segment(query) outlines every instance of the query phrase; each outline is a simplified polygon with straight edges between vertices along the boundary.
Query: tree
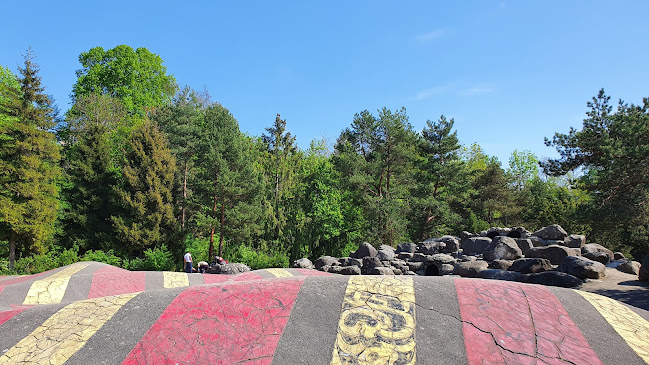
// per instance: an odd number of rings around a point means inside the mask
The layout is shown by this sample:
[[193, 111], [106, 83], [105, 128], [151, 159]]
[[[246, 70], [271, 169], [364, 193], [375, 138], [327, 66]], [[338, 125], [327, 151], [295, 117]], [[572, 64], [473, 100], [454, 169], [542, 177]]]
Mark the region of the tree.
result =
[[161, 58], [145, 48], [138, 48], [134, 50], [128, 45], [120, 45], [112, 49], [106, 51], [101, 47], [96, 47], [80, 54], [79, 58], [82, 68], [76, 72], [78, 78], [73, 88], [71, 97], [74, 103], [81, 96], [92, 94], [105, 94], [120, 99], [130, 113], [142, 115], [151, 108], [159, 106], [171, 100], [177, 88], [174, 76], [166, 74], [166, 69]]
[[514, 150], [509, 160], [509, 168], [507, 173], [513, 181], [514, 187], [519, 191], [523, 189], [526, 184], [539, 176], [539, 162], [537, 157], [530, 151], [522, 151]]
[[[624, 241], [638, 253], [649, 250], [649, 98], [643, 98], [643, 105], [624, 104], [621, 100], [614, 114], [609, 103], [610, 98], [602, 89], [587, 105], [589, 109], [581, 130], [571, 128], [568, 134], [556, 133], [551, 140], [546, 139], [546, 145], [556, 147], [561, 157], [543, 162], [542, 167], [546, 173], [556, 176], [582, 168], [585, 172], [580, 182], [591, 195], [593, 204], [591, 213], [595, 235], [600, 234], [611, 245], [619, 244], [615, 240]], [[612, 238], [610, 232], [618, 232]]]
[[176, 225], [172, 192], [174, 181], [175, 161], [164, 137], [155, 123], [147, 120], [133, 130], [130, 137], [124, 154], [126, 158], [122, 172], [120, 185], [115, 189], [118, 206], [122, 209], [111, 218], [117, 237], [121, 245], [120, 250], [130, 255], [135, 253], [142, 254], [148, 248], [160, 247], [164, 244], [171, 249], [179, 249], [179, 245], [175, 240]]
[[0, 125], [0, 233], [9, 240], [9, 266], [13, 269], [17, 244], [22, 243], [26, 251], [45, 252], [44, 240], [51, 234], [59, 204], [57, 182], [60, 173], [58, 165], [60, 153], [54, 134], [49, 131], [55, 124], [56, 115], [52, 100], [44, 93], [38, 67], [33, 61], [31, 49], [25, 58], [24, 68], [20, 68], [20, 89], [15, 88], [15, 81], [3, 71], [2, 99]]

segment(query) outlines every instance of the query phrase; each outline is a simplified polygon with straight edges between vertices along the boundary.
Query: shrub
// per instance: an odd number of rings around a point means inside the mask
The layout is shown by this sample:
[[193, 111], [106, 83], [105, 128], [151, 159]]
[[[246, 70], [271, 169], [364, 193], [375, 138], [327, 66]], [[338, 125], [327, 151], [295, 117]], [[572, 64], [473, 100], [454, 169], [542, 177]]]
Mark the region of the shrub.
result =
[[81, 259], [81, 261], [92, 261], [101, 262], [118, 267], [121, 267], [122, 263], [122, 259], [114, 255], [113, 249], [107, 252], [107, 253], [101, 250], [90, 250], [85, 253]]
[[78, 254], [78, 247], [74, 245], [71, 249], [67, 249], [62, 252], [58, 255], [54, 254], [56, 256], [57, 266], [60, 267], [72, 264], [80, 261]]
[[49, 253], [30, 256], [21, 258], [15, 262], [15, 272], [22, 274], [34, 274], [53, 269], [58, 267], [58, 260], [53, 256], [53, 252], [49, 252]]
[[185, 243], [186, 248], [185, 252], [190, 252], [194, 261], [195, 262], [204, 261], [210, 263], [211, 261], [208, 256], [209, 252], [209, 240], [204, 239], [192, 238], [188, 238]]
[[231, 252], [227, 252], [226, 259], [231, 262], [239, 262], [248, 265], [252, 270], [275, 267], [289, 267], [289, 259], [287, 255], [283, 253], [273, 253], [269, 254], [261, 252], [258, 252], [250, 247], [241, 245], [234, 247]]
[[150, 271], [173, 271], [176, 269], [174, 260], [173, 260], [171, 252], [168, 250], [167, 246], [163, 244], [161, 247], [157, 247], [152, 249], [148, 249], [144, 252], [145, 256], [144, 261], [144, 265], [143, 269]]

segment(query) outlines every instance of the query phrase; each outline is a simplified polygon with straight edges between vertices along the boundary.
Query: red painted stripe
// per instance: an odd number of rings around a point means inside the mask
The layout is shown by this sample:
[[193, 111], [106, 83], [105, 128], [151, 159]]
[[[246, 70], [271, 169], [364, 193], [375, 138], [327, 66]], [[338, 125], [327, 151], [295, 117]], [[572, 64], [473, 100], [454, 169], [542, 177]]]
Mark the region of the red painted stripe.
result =
[[246, 272], [244, 273], [232, 276], [232, 280], [235, 281], [241, 281], [260, 280], [264, 278], [260, 275], [256, 273], [252, 272]]
[[455, 283], [463, 326], [465, 346], [469, 364], [535, 364], [539, 362], [549, 364], [565, 364], [569, 362], [584, 364], [603, 364], [599, 359], [557, 298], [546, 287], [501, 281], [456, 279]]
[[331, 276], [334, 275], [330, 273], [312, 269], [297, 268], [296, 270], [300, 272], [302, 275], [307, 276]]
[[137, 272], [133, 272], [115, 267], [108, 266], [94, 272], [92, 281], [88, 296], [88, 299], [107, 296], [140, 292], [145, 290], [146, 273], [141, 271]]
[[258, 280], [254, 282], [234, 283], [212, 286], [197, 286], [186, 289], [175, 298], [149, 330], [128, 355], [122, 364], [152, 364], [193, 363], [230, 364], [243, 362], [259, 364], [270, 364], [304, 278], [291, 278], [283, 280]]
[[220, 283], [233, 280], [231, 275], [211, 274], [203, 274], [204, 282], [206, 284]]
[[52, 273], [52, 270], [44, 272], [43, 272], [36, 274], [24, 276], [17, 277], [5, 280], [0, 283], [0, 290], [7, 286], [20, 283], [31, 280], [35, 280], [39, 278], [47, 275]]
[[17, 309], [6, 311], [0, 312], [0, 326], [4, 323], [12, 318], [16, 315], [22, 312], [27, 309], [29, 309], [26, 307], [24, 308]]

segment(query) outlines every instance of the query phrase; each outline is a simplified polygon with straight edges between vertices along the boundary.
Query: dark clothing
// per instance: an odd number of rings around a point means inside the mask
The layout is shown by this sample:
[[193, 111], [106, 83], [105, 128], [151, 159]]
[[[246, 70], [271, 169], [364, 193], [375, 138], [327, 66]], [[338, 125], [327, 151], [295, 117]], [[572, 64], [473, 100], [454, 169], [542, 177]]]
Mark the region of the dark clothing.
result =
[[186, 262], [185, 267], [185, 271], [188, 273], [192, 273], [193, 269], [192, 268], [192, 262]]

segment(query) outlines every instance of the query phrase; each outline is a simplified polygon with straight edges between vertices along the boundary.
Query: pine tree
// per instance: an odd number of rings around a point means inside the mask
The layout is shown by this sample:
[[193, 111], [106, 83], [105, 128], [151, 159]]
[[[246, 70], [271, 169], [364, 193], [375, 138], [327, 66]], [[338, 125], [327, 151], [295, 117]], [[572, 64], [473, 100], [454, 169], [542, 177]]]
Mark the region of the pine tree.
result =
[[20, 68], [20, 90], [3, 87], [2, 123], [0, 125], [0, 188], [0, 232], [9, 240], [9, 267], [13, 268], [18, 243], [22, 244], [24, 251], [45, 252], [44, 240], [51, 235], [59, 204], [57, 183], [60, 173], [58, 163], [60, 159], [59, 147], [54, 134], [50, 130], [55, 124], [56, 115], [52, 100], [44, 93], [38, 67], [33, 61], [33, 57], [30, 49], [25, 59], [24, 68]]

